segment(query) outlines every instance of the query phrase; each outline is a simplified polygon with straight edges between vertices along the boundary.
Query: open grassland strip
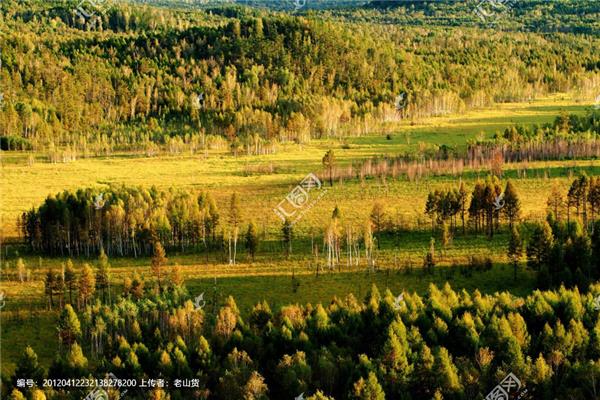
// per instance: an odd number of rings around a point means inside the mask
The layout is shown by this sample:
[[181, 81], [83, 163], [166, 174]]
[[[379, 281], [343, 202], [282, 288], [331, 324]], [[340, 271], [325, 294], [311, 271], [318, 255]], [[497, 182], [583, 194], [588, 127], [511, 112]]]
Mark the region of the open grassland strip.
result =
[[[471, 112], [464, 115], [427, 119], [415, 126], [405, 123], [392, 129], [390, 141], [384, 134], [333, 140], [316, 140], [307, 145], [281, 145], [278, 152], [273, 155], [232, 157], [221, 152], [212, 153], [206, 158], [202, 155], [163, 156], [150, 158], [137, 155], [118, 154], [114, 157], [94, 157], [67, 163], [50, 164], [38, 154], [38, 162], [28, 166], [29, 153], [19, 152], [2, 152], [2, 178], [0, 185], [2, 196], [2, 233], [5, 238], [17, 235], [16, 219], [23, 211], [39, 205], [46, 196], [68, 189], [75, 190], [84, 187], [117, 184], [183, 188], [209, 190], [222, 203], [234, 191], [240, 192], [241, 198], [249, 207], [258, 207], [256, 215], [268, 213], [307, 172], [322, 172], [321, 158], [326, 150], [333, 148], [340, 166], [378, 155], [403, 153], [422, 143], [431, 144], [465, 145], [467, 140], [477, 137], [481, 132], [487, 138], [515, 123], [529, 124], [550, 122], [563, 110], [570, 112], [584, 112], [586, 105], [558, 98], [535, 101], [531, 104], [503, 104], [495, 108]], [[372, 185], [366, 184], [369, 190], [357, 185], [354, 190], [365, 194], [361, 200], [383, 196], [388, 189], [382, 184]], [[273, 166], [273, 173], [261, 174], [248, 173], [248, 167], [260, 167], [266, 165]], [[399, 185], [408, 185], [412, 195], [421, 194], [401, 177]], [[484, 176], [486, 171], [472, 172], [466, 171], [464, 179], [470, 176]], [[352, 189], [347, 185], [343, 188], [351, 194]], [[530, 163], [525, 168], [544, 164]], [[566, 165], [574, 165], [573, 161], [565, 161]], [[269, 221], [276, 221], [271, 214]], [[389, 180], [388, 185], [394, 186]]]

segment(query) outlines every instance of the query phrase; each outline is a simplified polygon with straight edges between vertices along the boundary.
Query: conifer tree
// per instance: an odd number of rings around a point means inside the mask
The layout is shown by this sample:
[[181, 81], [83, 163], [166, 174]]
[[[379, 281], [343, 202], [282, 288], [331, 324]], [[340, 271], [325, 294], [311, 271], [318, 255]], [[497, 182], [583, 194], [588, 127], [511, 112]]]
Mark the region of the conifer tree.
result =
[[80, 337], [81, 333], [81, 327], [80, 322], [76, 314], [71, 305], [67, 304], [63, 309], [60, 315], [58, 322], [59, 343], [69, 346], [73, 343]]
[[504, 193], [504, 205], [501, 211], [505, 216], [508, 221], [510, 227], [512, 228], [513, 224], [517, 221], [520, 215], [521, 211], [521, 205], [518, 194], [515, 187], [509, 179], [506, 185]]
[[523, 243], [520, 235], [518, 230], [516, 226], [512, 226], [509, 241], [507, 254], [513, 265], [514, 271], [514, 279], [516, 282], [518, 265], [523, 255]]
[[361, 378], [354, 384], [353, 390], [351, 394], [351, 398], [357, 400], [385, 400], [385, 394], [383, 390], [376, 377], [375, 373], [370, 372], [367, 379]]
[[333, 172], [335, 165], [336, 160], [335, 159], [335, 155], [333, 151], [334, 150], [328, 150], [322, 159], [322, 163], [328, 172], [328, 174], [330, 186], [333, 186]]
[[79, 303], [81, 307], [85, 307], [94, 294], [96, 286], [96, 278], [93, 270], [87, 262], [83, 267], [80, 274], [78, 283], [79, 295]]
[[293, 226], [290, 220], [286, 218], [283, 224], [282, 229], [282, 235], [284, 248], [284, 252], [287, 258], [289, 258], [291, 254], [292, 250], [293, 228]]
[[255, 255], [258, 247], [259, 239], [257, 230], [255, 222], [251, 222], [248, 226], [246, 234], [246, 248], [253, 261], [255, 260]]
[[105, 253], [102, 247], [98, 260], [98, 271], [96, 275], [96, 289], [102, 293], [102, 297], [105, 302], [107, 298], [107, 295], [109, 303], [111, 301], [110, 296], [110, 266], [107, 255]]
[[162, 283], [163, 269], [167, 262], [167, 259], [165, 251], [160, 241], [156, 239], [153, 243], [153, 254], [151, 264], [152, 273], [156, 279], [160, 289]]
[[67, 259], [66, 265], [64, 273], [64, 277], [65, 285], [69, 293], [69, 303], [73, 305], [73, 299], [72, 295], [73, 291], [77, 286], [77, 276], [72, 263], [71, 259]]

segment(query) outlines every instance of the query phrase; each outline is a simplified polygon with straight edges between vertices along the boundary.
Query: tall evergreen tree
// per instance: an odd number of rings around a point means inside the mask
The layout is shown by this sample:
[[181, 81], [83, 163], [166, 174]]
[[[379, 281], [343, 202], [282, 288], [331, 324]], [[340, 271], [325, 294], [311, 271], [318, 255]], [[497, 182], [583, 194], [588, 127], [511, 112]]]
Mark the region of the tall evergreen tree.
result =
[[518, 220], [521, 212], [521, 205], [517, 191], [512, 182], [509, 180], [506, 185], [504, 192], [504, 205], [501, 211], [505, 216], [508, 221], [510, 227], [512, 228], [514, 223]]
[[514, 271], [514, 277], [515, 283], [517, 278], [517, 271], [519, 263], [523, 255], [523, 242], [519, 233], [517, 226], [513, 225], [511, 229], [509, 241], [507, 254], [513, 265]]
[[162, 281], [163, 269], [167, 262], [166, 253], [160, 241], [156, 239], [153, 243], [153, 254], [151, 262], [151, 266], [152, 272], [157, 281], [159, 287], [161, 287]]
[[257, 231], [256, 224], [252, 221], [248, 226], [246, 234], [246, 248], [252, 259], [254, 261], [259, 242], [258, 232]]

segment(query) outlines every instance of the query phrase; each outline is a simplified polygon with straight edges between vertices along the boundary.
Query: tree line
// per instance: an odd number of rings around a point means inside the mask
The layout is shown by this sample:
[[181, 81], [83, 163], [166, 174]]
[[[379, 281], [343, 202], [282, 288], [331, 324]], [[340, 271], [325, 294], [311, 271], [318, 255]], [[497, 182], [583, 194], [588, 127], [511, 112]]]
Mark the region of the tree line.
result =
[[443, 190], [437, 189], [429, 193], [427, 199], [424, 212], [430, 217], [433, 231], [436, 226], [444, 228], [449, 222], [449, 228], [453, 231], [457, 231], [459, 219], [461, 225], [462, 233], [465, 234], [468, 223], [475, 233], [484, 232], [490, 237], [499, 229], [501, 217], [511, 226], [520, 219], [521, 209], [519, 196], [515, 187], [509, 179], [502, 190], [499, 179], [494, 176], [490, 176], [484, 181], [476, 181], [470, 199], [465, 184], [461, 182], [459, 188]]
[[[203, 192], [196, 194], [183, 190], [161, 191], [154, 187], [150, 188], [115, 186], [111, 186], [107, 191], [95, 189], [81, 189], [74, 192], [65, 191], [54, 196], [49, 196], [42, 205], [22, 214], [19, 224], [25, 239], [32, 250], [52, 255], [89, 256], [104, 250], [108, 255], [133, 256], [147, 255], [151, 253], [153, 240], [158, 240], [169, 246], [183, 251], [195, 246], [209, 248], [222, 245], [223, 235], [230, 235], [239, 223], [239, 214], [227, 214], [228, 221], [223, 222], [220, 211], [209, 193]], [[228, 223], [231, 230], [224, 232], [221, 228]], [[240, 211], [233, 206], [232, 212]]]

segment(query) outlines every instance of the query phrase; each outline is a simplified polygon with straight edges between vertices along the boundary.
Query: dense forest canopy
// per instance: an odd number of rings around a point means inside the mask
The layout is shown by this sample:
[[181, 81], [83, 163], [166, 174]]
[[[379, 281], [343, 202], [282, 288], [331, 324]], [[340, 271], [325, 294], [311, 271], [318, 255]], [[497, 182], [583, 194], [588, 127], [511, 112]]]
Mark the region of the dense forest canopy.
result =
[[[442, 289], [430, 284], [427, 294], [380, 292], [374, 285], [363, 301], [350, 294], [343, 299], [335, 298], [328, 304], [287, 305], [273, 311], [265, 300], [257, 305], [244, 317], [233, 298], [229, 296], [218, 309], [214, 300], [219, 296], [216, 286], [213, 299], [199, 301], [188, 294], [176, 269], [164, 272], [162, 283], [136, 275], [127, 279], [121, 293], [113, 293], [113, 301], [102, 303], [100, 298], [110, 298], [110, 287], [95, 291], [94, 282], [110, 270], [106, 258], [97, 273], [87, 265], [79, 278], [79, 293], [72, 293], [64, 286], [54, 295], [68, 303], [60, 314], [57, 327], [61, 350], [48, 370], [40, 366], [32, 348], [25, 349], [14, 374], [3, 388], [17, 400], [24, 393], [31, 396], [38, 388], [17, 388], [17, 379], [27, 376], [40, 382], [44, 379], [71, 379], [93, 376], [101, 378], [111, 372], [116, 379], [163, 379], [170, 387], [150, 389], [127, 388], [127, 399], [284, 399], [304, 395], [306, 399], [445, 399], [450, 400], [481, 399], [493, 390], [510, 372], [519, 381], [518, 394], [523, 398], [537, 399], [556, 398], [583, 399], [594, 398], [600, 367], [597, 358], [600, 353], [600, 331], [598, 299], [600, 288], [593, 286], [587, 295], [575, 290], [536, 291], [524, 298], [505, 292], [489, 295], [474, 291], [454, 291], [447, 283]], [[91, 390], [76, 388], [50, 390], [51, 398], [71, 399], [82, 398]], [[69, 299], [77, 295], [80, 313], [76, 314]], [[198, 380], [195, 387], [181, 387], [183, 379]], [[119, 388], [105, 388], [115, 396]]]
[[[68, 145], [82, 152], [132, 148], [150, 143], [166, 143], [171, 135], [206, 146], [205, 134], [225, 138], [236, 148], [260, 141], [268, 145], [278, 141], [306, 142], [311, 138], [363, 133], [375, 130], [382, 122], [462, 111], [499, 102], [525, 100], [555, 92], [575, 91], [580, 98], [591, 98], [598, 85], [600, 66], [600, 38], [581, 34], [512, 33], [473, 28], [447, 28], [433, 24], [417, 28], [356, 21], [354, 17], [335, 22], [317, 13], [294, 16], [258, 9], [238, 7], [215, 8], [186, 11], [135, 5], [116, 5], [95, 17], [93, 23], [74, 14], [76, 3], [65, 1], [48, 2], [11, 0], [3, 3], [1, 17], [8, 29], [1, 33], [3, 112], [0, 116], [0, 135], [26, 138], [34, 149], [46, 150]], [[401, 92], [407, 96], [407, 106], [398, 111], [393, 103]], [[415, 13], [413, 18], [426, 20], [426, 14]]]

